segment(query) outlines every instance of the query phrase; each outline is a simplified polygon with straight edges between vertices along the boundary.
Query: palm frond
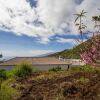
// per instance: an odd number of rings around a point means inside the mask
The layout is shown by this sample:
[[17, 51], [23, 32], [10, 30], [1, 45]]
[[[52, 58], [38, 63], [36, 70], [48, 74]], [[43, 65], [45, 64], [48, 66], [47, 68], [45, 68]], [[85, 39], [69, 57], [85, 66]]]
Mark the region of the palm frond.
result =
[[79, 19], [79, 15], [75, 20], [74, 23]]
[[73, 15], [80, 16], [80, 14], [79, 14], [75, 14]]

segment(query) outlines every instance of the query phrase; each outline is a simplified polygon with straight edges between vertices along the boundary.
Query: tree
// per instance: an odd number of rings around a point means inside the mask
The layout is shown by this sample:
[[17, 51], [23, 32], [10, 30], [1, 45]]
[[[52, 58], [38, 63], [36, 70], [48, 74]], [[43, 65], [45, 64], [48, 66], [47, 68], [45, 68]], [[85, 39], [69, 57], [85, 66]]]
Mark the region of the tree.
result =
[[83, 17], [85, 17], [85, 15], [87, 12], [86, 13], [83, 9], [80, 13], [74, 14], [75, 16], [76, 14], [75, 25], [78, 26], [78, 29], [81, 36], [81, 40], [83, 43], [83, 31], [86, 27], [86, 25], [84, 25], [82, 21]]

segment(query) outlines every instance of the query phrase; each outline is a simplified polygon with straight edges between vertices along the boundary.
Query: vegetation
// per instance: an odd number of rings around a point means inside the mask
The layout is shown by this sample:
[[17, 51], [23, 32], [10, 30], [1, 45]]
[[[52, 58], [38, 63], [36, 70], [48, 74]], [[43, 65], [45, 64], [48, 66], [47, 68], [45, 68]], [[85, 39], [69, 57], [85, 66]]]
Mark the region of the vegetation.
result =
[[[95, 27], [97, 31], [93, 32], [89, 32], [88, 34], [88, 32], [84, 32], [84, 31], [86, 27], [86, 26], [87, 25], [83, 24], [82, 20], [83, 22], [83, 16], [84, 18], [86, 13], [83, 9], [82, 12], [81, 12], [77, 14], [74, 14], [77, 16], [75, 20], [75, 24], [78, 28], [79, 32], [79, 36], [81, 36], [76, 40], [78, 44], [81, 44], [77, 46], [72, 49], [68, 50], [65, 50], [61, 52], [54, 54], [53, 54], [49, 56], [54, 56], [59, 57], [57, 56], [62, 56], [62, 58], [72, 59], [75, 58], [73, 59], [77, 59], [81, 58], [84, 62], [84, 63], [89, 64], [93, 64], [91, 65], [96, 64], [97, 64], [97, 61], [100, 60], [100, 16], [93, 16], [92, 19], [95, 23], [94, 28], [95, 31]], [[84, 43], [84, 39], [87, 39], [86, 43], [85, 41]], [[89, 37], [90, 35], [90, 39]]]
[[0, 79], [3, 80], [7, 79], [7, 77], [6, 70], [2, 69], [0, 69]]
[[79, 59], [80, 58], [79, 54], [79, 50], [78, 47], [74, 47], [73, 49], [69, 49], [68, 51], [68, 49], [54, 54], [48, 55], [52, 57], [57, 57], [61, 56], [62, 58], [71, 59]]
[[32, 66], [31, 65], [26, 63], [22, 63], [22, 64], [17, 65], [15, 69], [14, 68], [14, 72], [15, 76], [21, 77], [32, 74], [33, 70]]
[[34, 72], [39, 71], [31, 66], [33, 65], [31, 65], [26, 63], [22, 63], [17, 65], [15, 65], [17, 66], [13, 69], [9, 71], [9, 70], [0, 69], [0, 80], [4, 80], [14, 77], [22, 77], [30, 75]]
[[[91, 47], [91, 44], [93, 44], [92, 40], [93, 42], [93, 38], [91, 39], [90, 39], [85, 42], [84, 43], [83, 45], [83, 43], [79, 45], [74, 47], [74, 48], [68, 50], [68, 49], [54, 54], [48, 55], [52, 57], [53, 55], [53, 57], [57, 57], [61, 56], [62, 58], [71, 59], [79, 59], [80, 57], [81, 50], [79, 49], [82, 48], [85, 52], [90, 45]], [[99, 41], [100, 39], [100, 34], [98, 37]], [[84, 48], [84, 46], [85, 44], [86, 48]]]
[[[20, 100], [27, 99], [34, 99], [39, 100], [41, 97], [41, 100], [45, 99], [48, 100], [55, 100], [55, 98], [59, 100], [59, 99], [63, 100], [68, 99], [72, 100], [73, 95], [75, 99], [78, 100], [82, 100], [83, 97], [86, 100], [89, 98], [91, 98], [89, 99], [96, 98], [92, 100], [100, 100], [98, 99], [97, 99], [99, 94], [98, 90], [100, 89], [98, 82], [99, 82], [99, 75], [100, 73], [95, 73], [96, 70], [100, 70], [95, 68], [89, 67], [87, 70], [87, 66], [83, 66], [85, 67], [84, 70], [85, 74], [85, 78], [83, 77], [84, 75], [83, 71], [82, 73], [83, 65], [81, 70], [81, 67], [78, 69], [78, 67], [74, 68], [74, 70], [72, 69], [68, 70], [70, 71], [65, 70], [56, 72], [55, 71], [49, 72], [41, 72], [33, 74], [31, 77], [29, 76], [24, 79], [25, 78], [18, 78], [17, 81], [13, 82], [14, 85], [15, 83], [14, 89], [15, 89], [21, 92], [21, 96], [19, 95]], [[79, 70], [77, 71], [76, 69], [77, 69]], [[96, 90], [96, 92], [94, 91]], [[69, 73], [71, 74], [68, 74]], [[95, 95], [94, 93], [95, 92]]]
[[[83, 24], [82, 19], [82, 18], [86, 16], [84, 15], [88, 12], [85, 12], [83, 9], [80, 13], [74, 14], [77, 16], [75, 20], [76, 26], [78, 26], [78, 29], [81, 36], [80, 38], [83, 43], [83, 31], [86, 27], [87, 26]], [[79, 22], [76, 21], [80, 20], [79, 21]], [[79, 42], [80, 42], [80, 41], [79, 40]]]
[[15, 65], [17, 66], [13, 69], [9, 71], [7, 71], [3, 69], [0, 70], [0, 100], [15, 100], [17, 96], [17, 99], [20, 94], [20, 90], [19, 93], [16, 89], [12, 88], [14, 87], [14, 84], [11, 84], [15, 82], [15, 77], [18, 77], [16, 78], [20, 77], [24, 77], [30, 75], [37, 70], [33, 69], [31, 65], [26, 63], [22, 63], [22, 64]]
[[85, 72], [98, 73], [100, 72], [100, 69], [98, 69], [92, 66], [86, 65], [85, 66], [73, 67], [70, 69], [72, 72]]
[[[77, 16], [75, 20], [75, 23], [78, 28], [79, 32], [79, 34], [81, 37], [82, 38], [78, 39], [78, 43], [82, 43], [84, 48], [81, 47], [79, 48], [81, 52], [80, 51], [80, 56], [83, 61], [87, 64], [94, 64], [95, 63], [96, 65], [98, 59], [99, 61], [100, 58], [100, 37], [99, 39], [100, 35], [100, 16], [93, 16], [92, 19], [95, 23], [94, 28], [95, 32], [89, 32], [90, 37], [92, 37], [91, 45], [85, 45], [83, 39], [84, 41], [84, 37], [89, 37], [88, 36], [87, 34], [89, 33], [86, 31], [86, 34], [87, 32], [86, 36], [85, 36], [85, 32], [82, 32], [85, 30], [86, 26], [82, 21], [84, 21], [82, 19], [85, 15], [86, 11], [85, 13], [83, 9], [82, 12], [81, 12], [77, 14], [74, 15], [78, 15]], [[78, 20], [79, 18], [79, 22], [77, 22]], [[95, 29], [96, 27], [96, 31]]]
[[1, 84], [0, 93], [0, 100], [15, 100], [17, 97], [18, 99], [18, 97], [20, 94], [20, 92], [19, 92], [11, 86], [12, 84], [13, 81], [14, 83], [14, 79], [9, 79], [5, 81], [4, 80]]
[[[75, 97], [77, 100], [83, 98], [82, 94], [83, 95], [84, 94], [83, 90], [83, 88], [87, 96], [84, 96], [85, 99], [89, 98], [87, 97], [93, 98], [88, 94], [91, 93], [96, 99], [93, 100], [97, 100], [99, 94], [98, 89], [100, 89], [99, 81], [100, 69], [95, 68], [90, 66], [82, 66], [74, 67], [69, 70], [63, 70], [59, 67], [53, 68], [48, 71], [44, 72], [35, 72], [34, 74], [34, 69], [32, 69], [31, 65], [27, 64], [23, 63], [25, 64], [20, 64], [16, 66], [16, 68], [10, 71], [5, 71], [4, 69], [4, 73], [3, 70], [1, 72], [4, 74], [0, 74], [3, 75], [0, 77], [6, 79], [2, 81], [0, 89], [0, 100], [20, 100], [33, 99], [38, 100], [41, 98], [42, 98], [41, 100], [45, 99], [47, 100], [51, 100], [58, 99], [65, 100], [66, 98], [71, 99], [71, 97], [75, 96]], [[7, 76], [7, 78], [4, 78], [5, 72]], [[96, 88], [97, 90], [95, 94], [93, 94]], [[87, 93], [87, 85], [89, 89], [90, 88]], [[83, 77], [84, 75], [85, 73], [85, 78]], [[18, 76], [17, 77], [17, 78], [14, 77]], [[80, 95], [78, 94], [79, 92], [80, 94]], [[83, 86], [86, 85], [85, 87]], [[91, 84], [92, 82], [92, 86]], [[92, 88], [92, 92], [91, 90]]]
[[62, 71], [62, 68], [58, 66], [59, 67], [56, 67], [49, 69], [49, 71], [54, 72]]

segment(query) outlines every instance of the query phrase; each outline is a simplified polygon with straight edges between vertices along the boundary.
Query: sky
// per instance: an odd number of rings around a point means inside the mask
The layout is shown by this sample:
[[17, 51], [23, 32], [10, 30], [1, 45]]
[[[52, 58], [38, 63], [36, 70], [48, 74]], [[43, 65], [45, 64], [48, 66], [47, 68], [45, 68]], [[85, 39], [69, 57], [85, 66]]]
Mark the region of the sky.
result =
[[78, 37], [79, 33], [74, 23], [75, 16], [74, 14], [79, 12], [84, 9], [87, 12], [86, 17], [87, 18], [82, 21], [89, 27], [85, 30], [88, 31], [93, 30], [93, 23], [91, 17], [95, 15], [99, 15], [100, 13], [100, 0], [0, 0], [0, 52], [5, 56], [3, 57], [16, 56], [37, 56], [60, 51], [67, 49], [69, 49], [75, 46], [75, 40]]

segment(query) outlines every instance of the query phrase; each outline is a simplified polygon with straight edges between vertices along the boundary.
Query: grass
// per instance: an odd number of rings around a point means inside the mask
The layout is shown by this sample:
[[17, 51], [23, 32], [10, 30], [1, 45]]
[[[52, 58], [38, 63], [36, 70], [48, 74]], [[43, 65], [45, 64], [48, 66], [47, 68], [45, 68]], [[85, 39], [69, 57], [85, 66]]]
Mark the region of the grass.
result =
[[14, 79], [9, 79], [5, 81], [4, 80], [1, 84], [0, 93], [0, 100], [13, 100], [20, 95], [20, 92], [19, 92], [15, 89], [11, 87], [12, 83], [14, 83]]
[[100, 72], [100, 69], [94, 67], [89, 65], [83, 65], [85, 66], [72, 67], [70, 70], [70, 71], [75, 72], [91, 72], [96, 73]]
[[66, 71], [68, 70], [63, 70], [61, 71], [56, 72], [54, 71], [50, 71], [41, 73], [39, 76], [35, 77], [33, 77], [33, 80], [41, 80], [54, 79], [58, 77], [62, 77], [70, 75], [70, 72]]

